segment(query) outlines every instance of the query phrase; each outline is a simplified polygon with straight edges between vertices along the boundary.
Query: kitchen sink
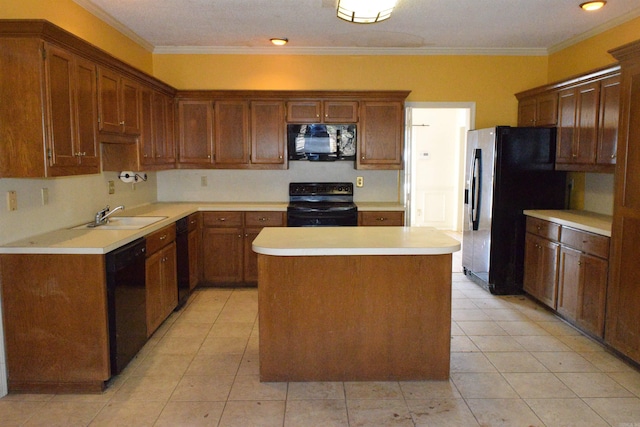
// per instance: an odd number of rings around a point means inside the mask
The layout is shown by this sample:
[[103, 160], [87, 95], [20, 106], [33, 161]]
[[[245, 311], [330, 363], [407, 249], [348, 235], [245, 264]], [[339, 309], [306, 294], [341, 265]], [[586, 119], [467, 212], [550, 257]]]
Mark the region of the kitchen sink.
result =
[[110, 218], [107, 223], [99, 226], [93, 227], [92, 223], [80, 225], [71, 229], [84, 229], [107, 230], [137, 230], [153, 224], [167, 218], [166, 216], [115, 216]]

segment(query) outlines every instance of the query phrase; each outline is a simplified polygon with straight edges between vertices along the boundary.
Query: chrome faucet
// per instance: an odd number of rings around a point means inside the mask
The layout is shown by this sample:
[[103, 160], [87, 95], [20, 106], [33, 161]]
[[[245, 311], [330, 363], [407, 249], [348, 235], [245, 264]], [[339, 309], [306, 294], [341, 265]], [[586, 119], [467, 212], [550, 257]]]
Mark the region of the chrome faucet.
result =
[[125, 209], [124, 205], [117, 206], [111, 211], [109, 204], [103, 209], [99, 210], [95, 215], [95, 219], [93, 223], [89, 224], [90, 227], [96, 227], [107, 223], [108, 219], [111, 215], [119, 210], [123, 210]]

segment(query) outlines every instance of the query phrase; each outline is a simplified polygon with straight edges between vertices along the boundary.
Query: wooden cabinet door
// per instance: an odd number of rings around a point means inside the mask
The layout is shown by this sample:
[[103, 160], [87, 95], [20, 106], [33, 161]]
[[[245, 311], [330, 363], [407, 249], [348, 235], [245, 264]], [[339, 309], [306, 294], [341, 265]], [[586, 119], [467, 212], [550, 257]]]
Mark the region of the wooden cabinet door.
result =
[[122, 132], [120, 95], [120, 78], [119, 74], [110, 70], [100, 67], [99, 71], [98, 88], [99, 130], [103, 132], [118, 133]]
[[234, 283], [241, 282], [243, 273], [242, 265], [243, 259], [243, 228], [204, 227], [202, 235], [202, 265], [203, 281], [210, 283]]
[[155, 154], [154, 160], [156, 165], [171, 164], [175, 162], [175, 145], [173, 139], [173, 104], [171, 99], [167, 96], [161, 93], [154, 91], [151, 98], [151, 122], [153, 133], [153, 142]]
[[536, 97], [536, 113], [535, 126], [539, 127], [556, 126], [558, 119], [558, 92], [551, 92], [553, 93], [542, 94]]
[[598, 123], [600, 88], [600, 82], [596, 82], [589, 84], [583, 85], [578, 88], [576, 93], [577, 99], [576, 124], [577, 134], [574, 138], [573, 163], [590, 164], [595, 163], [597, 142], [598, 138]]
[[344, 123], [356, 123], [358, 120], [358, 101], [323, 101], [323, 119], [325, 123], [333, 123], [337, 124]]
[[162, 298], [163, 288], [162, 277], [163, 251], [158, 251], [147, 256], [145, 269], [146, 275], [146, 303], [147, 325], [147, 336], [151, 336], [163, 320], [163, 303]]
[[174, 241], [162, 249], [162, 262], [161, 266], [162, 270], [162, 321], [168, 317], [173, 311], [177, 305], [178, 301], [177, 271], [176, 248], [176, 243]]
[[563, 246], [560, 252], [558, 290], [558, 300], [557, 311], [561, 314], [573, 320], [577, 320], [580, 304], [580, 279], [581, 273], [580, 268], [582, 252]]
[[141, 161], [141, 165], [155, 165], [154, 132], [152, 118], [152, 90], [148, 88], [142, 88], [140, 95], [141, 104], [140, 111], [140, 131], [139, 146]]
[[80, 154], [80, 163], [82, 173], [100, 173], [100, 151], [98, 139], [97, 77], [97, 67], [93, 62], [77, 57], [76, 56], [75, 65], [76, 76], [75, 81], [76, 144], [77, 149]]
[[359, 134], [356, 166], [360, 169], [402, 169], [403, 131], [404, 127], [403, 122], [404, 115], [402, 102], [382, 102], [368, 101], [361, 104], [360, 130]]
[[559, 244], [529, 233], [527, 233], [525, 241], [525, 263], [523, 284], [524, 290], [548, 306], [555, 309], [556, 306], [558, 279], [557, 270], [560, 244]]
[[122, 77], [120, 79], [120, 89], [121, 115], [122, 130], [125, 134], [136, 135], [140, 135], [140, 121], [139, 117], [140, 105], [140, 88], [138, 84], [126, 78]]
[[524, 127], [535, 126], [536, 118], [536, 110], [537, 104], [535, 96], [530, 98], [519, 100], [518, 109], [518, 127]]
[[600, 100], [599, 129], [596, 160], [596, 164], [615, 164], [618, 136], [618, 127], [620, 104], [620, 75], [606, 78], [601, 83]]
[[320, 100], [299, 100], [295, 101], [291, 101], [287, 102], [287, 117], [286, 115], [287, 122], [294, 123], [318, 123], [322, 121], [321, 114], [322, 106]]
[[213, 107], [211, 101], [191, 100], [180, 100], [178, 103], [178, 122], [179, 134], [178, 139], [179, 143], [178, 150], [179, 162], [185, 164], [194, 164], [205, 165], [214, 163], [213, 154]]
[[258, 281], [258, 277], [257, 254], [252, 249], [252, 243], [261, 231], [261, 228], [245, 228], [244, 240], [243, 263], [244, 283], [255, 283]]
[[214, 111], [215, 159], [216, 165], [247, 165], [249, 162], [249, 104], [245, 101], [240, 101], [230, 100], [228, 101], [219, 101], [215, 102]]
[[251, 163], [261, 165], [276, 165], [283, 167], [286, 163], [285, 159], [286, 145], [286, 132], [284, 120], [284, 101], [253, 101], [251, 104]]
[[576, 125], [577, 97], [575, 89], [570, 89], [559, 92], [558, 111], [557, 146], [556, 151], [556, 161], [559, 163], [571, 163], [574, 159], [574, 136]]
[[603, 259], [587, 254], [582, 254], [580, 261], [580, 287], [579, 300], [580, 304], [576, 320], [580, 326], [600, 337], [604, 336], [604, 323], [606, 300], [606, 295], [608, 268], [608, 260]]
[[404, 226], [404, 212], [398, 211], [363, 211], [359, 213], [359, 221], [358, 225], [363, 226]]

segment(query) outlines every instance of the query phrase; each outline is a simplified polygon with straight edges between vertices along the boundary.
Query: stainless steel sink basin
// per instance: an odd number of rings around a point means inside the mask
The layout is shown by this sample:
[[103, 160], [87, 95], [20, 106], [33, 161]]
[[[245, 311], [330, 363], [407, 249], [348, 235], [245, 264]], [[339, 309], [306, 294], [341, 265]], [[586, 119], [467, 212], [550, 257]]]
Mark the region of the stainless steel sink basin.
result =
[[72, 228], [75, 229], [84, 229], [107, 230], [133, 230], [140, 229], [167, 218], [166, 216], [115, 216], [110, 218], [107, 223], [93, 228], [92, 224], [85, 224]]

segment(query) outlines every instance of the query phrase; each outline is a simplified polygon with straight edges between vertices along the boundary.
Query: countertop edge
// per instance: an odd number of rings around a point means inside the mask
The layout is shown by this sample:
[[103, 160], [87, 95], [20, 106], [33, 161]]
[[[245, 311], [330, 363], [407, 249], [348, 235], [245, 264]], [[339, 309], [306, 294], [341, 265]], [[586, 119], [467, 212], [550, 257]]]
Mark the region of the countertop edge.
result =
[[579, 230], [609, 237], [611, 237], [611, 225], [612, 217], [608, 215], [599, 214], [587, 211], [571, 210], [524, 210], [524, 215], [556, 223], [565, 226], [575, 228]]

